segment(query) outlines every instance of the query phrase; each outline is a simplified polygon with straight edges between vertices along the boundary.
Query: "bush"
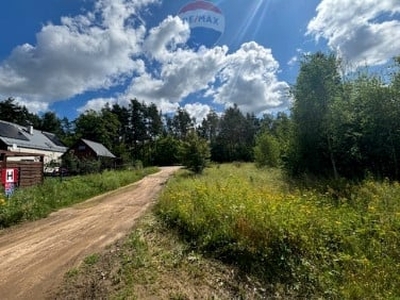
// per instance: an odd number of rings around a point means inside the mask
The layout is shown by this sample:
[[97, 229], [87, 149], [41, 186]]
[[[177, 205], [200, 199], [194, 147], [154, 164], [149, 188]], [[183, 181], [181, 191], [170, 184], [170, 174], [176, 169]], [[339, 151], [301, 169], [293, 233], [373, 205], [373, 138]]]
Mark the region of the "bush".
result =
[[279, 164], [280, 151], [280, 147], [277, 139], [268, 133], [264, 132], [256, 138], [256, 145], [254, 148], [254, 154], [255, 162], [258, 167], [277, 167]]
[[219, 168], [207, 169], [204, 176], [192, 178], [179, 177], [170, 182], [157, 207], [157, 214], [171, 226], [177, 227], [196, 250], [208, 253], [227, 262], [240, 266], [243, 271], [255, 274], [269, 286], [272, 294], [279, 294], [285, 298], [362, 299], [400, 299], [400, 187], [398, 183], [366, 181], [360, 184], [342, 184], [334, 188], [328, 186], [315, 189], [297, 188], [285, 183], [283, 175], [276, 169], [264, 172], [244, 163], [240, 169], [229, 165], [223, 165]]
[[202, 173], [207, 164], [210, 157], [210, 149], [208, 143], [205, 139], [200, 138], [195, 132], [191, 132], [187, 137], [186, 141], [182, 142], [180, 153], [181, 151], [181, 156], [183, 165], [195, 173], [198, 174]]

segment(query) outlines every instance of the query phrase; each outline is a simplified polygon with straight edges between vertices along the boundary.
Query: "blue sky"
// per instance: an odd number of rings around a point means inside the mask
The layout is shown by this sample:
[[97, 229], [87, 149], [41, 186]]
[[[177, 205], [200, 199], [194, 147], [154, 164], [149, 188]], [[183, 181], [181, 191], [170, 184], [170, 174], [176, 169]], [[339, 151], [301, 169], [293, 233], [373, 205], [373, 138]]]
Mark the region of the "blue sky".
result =
[[[373, 67], [385, 66], [393, 56], [400, 55], [400, 2], [396, 0], [220, 0], [210, 1], [221, 11], [225, 26], [218, 41], [205, 47], [191, 47], [189, 42], [194, 38], [200, 43], [209, 32], [200, 27], [195, 34], [190, 25], [177, 16], [179, 11], [194, 0], [15, 0], [0, 3], [0, 99], [12, 97], [33, 112], [55, 111], [59, 117], [68, 117], [71, 121], [87, 109], [100, 109], [106, 103], [127, 105], [132, 98], [155, 103], [165, 113], [175, 111], [178, 106], [184, 107], [200, 121], [212, 108], [220, 111], [236, 102], [243, 111], [259, 114], [286, 110], [290, 107], [289, 86], [294, 83], [297, 75], [299, 58], [305, 53], [319, 51], [334, 51], [345, 63], [345, 68], [352, 69], [368, 64]], [[191, 11], [194, 15], [200, 11]]]

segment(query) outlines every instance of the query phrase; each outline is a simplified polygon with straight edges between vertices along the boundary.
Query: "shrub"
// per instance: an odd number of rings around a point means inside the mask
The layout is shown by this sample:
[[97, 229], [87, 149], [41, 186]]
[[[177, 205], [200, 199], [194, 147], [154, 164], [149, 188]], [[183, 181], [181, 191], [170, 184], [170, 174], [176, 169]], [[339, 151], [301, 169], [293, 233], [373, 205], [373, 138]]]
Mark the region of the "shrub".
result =
[[157, 207], [157, 214], [171, 226], [177, 227], [194, 248], [241, 267], [243, 271], [257, 274], [271, 289], [271, 294], [280, 293], [289, 298], [366, 299], [396, 299], [400, 297], [400, 187], [398, 183], [366, 181], [360, 184], [340, 184], [345, 191], [336, 191], [329, 187], [313, 188], [297, 188], [287, 184], [279, 170], [271, 169], [267, 173], [244, 163], [240, 169], [227, 164], [217, 168], [207, 169], [204, 176], [191, 178], [181, 176], [170, 182]]
[[255, 162], [258, 167], [265, 167], [263, 166], [272, 167], [277, 167], [279, 164], [280, 151], [279, 144], [276, 138], [270, 134], [265, 132], [257, 137], [256, 141], [256, 145], [254, 148], [254, 154]]
[[202, 173], [204, 169], [207, 165], [210, 155], [210, 149], [208, 143], [205, 139], [200, 138], [194, 131], [188, 134], [186, 141], [182, 142], [180, 153], [181, 151], [181, 156], [183, 165], [195, 173], [198, 174]]

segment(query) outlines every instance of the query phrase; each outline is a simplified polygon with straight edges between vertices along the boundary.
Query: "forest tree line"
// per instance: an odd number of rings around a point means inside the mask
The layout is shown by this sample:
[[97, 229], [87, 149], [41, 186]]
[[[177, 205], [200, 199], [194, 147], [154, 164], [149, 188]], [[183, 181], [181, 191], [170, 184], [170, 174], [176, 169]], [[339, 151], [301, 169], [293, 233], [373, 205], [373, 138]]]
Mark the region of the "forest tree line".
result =
[[0, 102], [0, 119], [23, 125], [33, 125], [36, 129], [56, 133], [66, 145], [70, 146], [81, 137], [102, 143], [114, 153], [122, 164], [130, 164], [139, 160], [145, 165], [168, 165], [181, 163], [180, 149], [182, 144], [195, 138], [207, 142], [211, 160], [216, 162], [255, 161], [258, 166], [284, 167], [291, 175], [300, 175], [305, 173], [326, 177], [363, 178], [370, 175], [380, 178], [400, 179], [400, 57], [394, 59], [393, 65], [380, 74], [374, 74], [364, 71], [352, 75], [342, 74], [340, 60], [334, 55], [317, 52], [303, 57], [296, 83], [290, 88], [293, 101], [290, 111], [260, 116], [242, 112], [237, 105], [227, 108], [222, 114], [212, 111], [200, 122], [196, 122], [184, 108], [178, 108], [175, 114], [162, 114], [155, 104], [148, 104], [132, 98], [128, 106], [107, 104], [98, 111], [90, 110], [83, 113], [74, 120], [59, 119], [54, 112], [47, 112], [40, 116], [29, 112], [26, 107], [20, 106], [11, 98]]

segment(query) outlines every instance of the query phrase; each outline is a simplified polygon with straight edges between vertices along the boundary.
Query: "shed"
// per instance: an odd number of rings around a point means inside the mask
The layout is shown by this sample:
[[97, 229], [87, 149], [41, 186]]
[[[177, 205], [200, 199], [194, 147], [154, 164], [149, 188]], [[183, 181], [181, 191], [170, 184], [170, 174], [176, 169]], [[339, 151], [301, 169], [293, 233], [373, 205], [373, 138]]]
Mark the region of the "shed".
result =
[[19, 170], [19, 181], [18, 185], [21, 187], [26, 187], [36, 185], [43, 182], [43, 177], [44, 155], [36, 153], [23, 153], [6, 151], [0, 150], [0, 169], [10, 169], [14, 168]]
[[98, 159], [103, 158], [116, 159], [115, 155], [110, 152], [103, 144], [85, 139], [80, 139], [77, 143], [70, 148], [70, 150], [73, 150], [74, 155], [80, 158], [91, 158]]
[[72, 147], [70, 147], [66, 154], [71, 155], [77, 158], [82, 161], [93, 160], [100, 162], [100, 170], [115, 168], [116, 156], [109, 151], [103, 144], [85, 139], [81, 139], [76, 142]]

